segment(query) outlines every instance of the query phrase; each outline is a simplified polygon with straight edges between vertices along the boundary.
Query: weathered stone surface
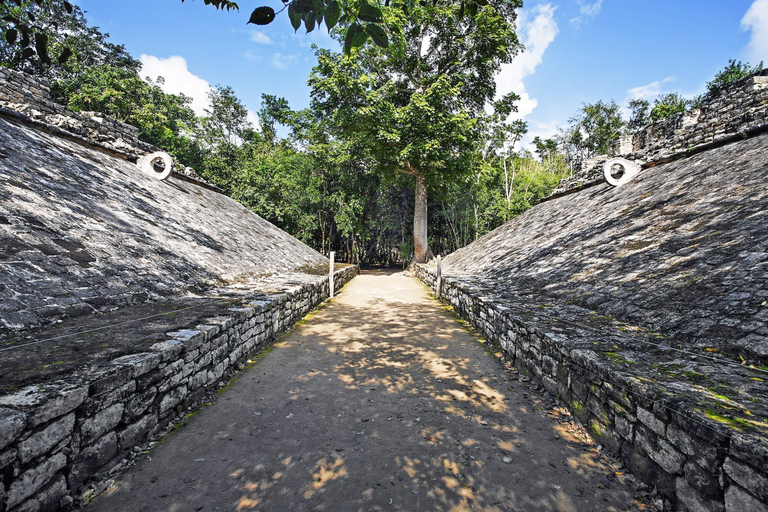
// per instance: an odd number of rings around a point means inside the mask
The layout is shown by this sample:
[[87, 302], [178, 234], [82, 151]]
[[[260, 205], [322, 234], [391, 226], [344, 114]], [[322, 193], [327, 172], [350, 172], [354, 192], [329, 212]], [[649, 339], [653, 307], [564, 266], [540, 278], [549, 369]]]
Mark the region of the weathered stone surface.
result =
[[726, 512], [768, 512], [768, 505], [762, 503], [745, 491], [736, 486], [730, 486], [725, 493], [725, 506]]
[[113, 390], [128, 383], [131, 379], [131, 371], [130, 367], [124, 366], [119, 366], [106, 364], [96, 367], [90, 368], [84, 372], [83, 378], [89, 383], [89, 394], [92, 396], [98, 396]]
[[753, 434], [739, 434], [732, 437], [729, 447], [729, 450], [731, 455], [756, 468], [768, 468], [768, 441], [765, 437]]
[[636, 412], [638, 420], [644, 424], [659, 436], [666, 437], [666, 424], [655, 416], [652, 412], [638, 406]]
[[676, 480], [676, 495], [682, 512], [725, 512], [725, 506], [722, 501], [705, 499], [689, 486], [684, 478], [678, 477]]
[[169, 391], [163, 398], [160, 403], [159, 408], [160, 415], [173, 408], [182, 402], [182, 401], [187, 395], [187, 387], [183, 385]]
[[726, 460], [723, 466], [725, 473], [732, 479], [742, 487], [758, 498], [768, 503], [768, 478], [760, 474], [756, 469], [738, 462], [729, 456]]
[[19, 504], [49, 482], [57, 472], [65, 466], [67, 462], [66, 456], [61, 453], [57, 453], [37, 466], [30, 469], [15, 479], [8, 489], [7, 500], [7, 506], [11, 508]]
[[39, 491], [31, 498], [26, 501], [12, 512], [51, 512], [60, 510], [59, 505], [61, 498], [65, 496], [67, 492], [66, 480], [64, 476], [60, 475], [54, 479], [51, 483]]
[[16, 459], [17, 455], [17, 450], [14, 448], [10, 448], [0, 453], [0, 469], [1, 469], [7, 466]]
[[24, 429], [26, 422], [26, 415], [19, 411], [12, 409], [0, 407], [0, 449], [4, 448], [18, 437]]
[[18, 451], [19, 457], [22, 463], [26, 463], [38, 456], [48, 452], [52, 448], [63, 439], [72, 434], [75, 422], [75, 414], [71, 413], [61, 419], [54, 422], [42, 430], [19, 442], [18, 447]]
[[176, 340], [170, 340], [168, 341], [156, 343], [150, 346], [150, 350], [157, 353], [161, 356], [163, 362], [176, 359], [183, 350], [185, 346], [183, 342]]
[[137, 418], [143, 414], [152, 404], [157, 394], [157, 389], [153, 387], [134, 395], [130, 400], [126, 401], [124, 412], [124, 421], [127, 423], [133, 422]]
[[162, 358], [158, 353], [141, 353], [124, 356], [113, 360], [111, 364], [119, 366], [125, 366], [131, 369], [131, 378], [136, 378], [156, 368], [160, 363]]
[[136, 381], [132, 380], [122, 386], [109, 392], [87, 399], [82, 408], [83, 413], [89, 416], [94, 414], [99, 411], [109, 407], [118, 402], [123, 402], [135, 394], [137, 387]]
[[183, 343], [184, 349], [186, 352], [192, 351], [198, 348], [206, 341], [206, 337], [204, 333], [198, 330], [180, 330], [182, 331], [169, 332], [167, 335], [177, 341]]
[[27, 426], [32, 427], [72, 411], [84, 401], [88, 393], [87, 388], [81, 385], [73, 384], [63, 381], [59, 381], [38, 386], [30, 386], [10, 395], [0, 396], [0, 405], [10, 406], [21, 410], [27, 413]]
[[151, 414], [142, 418], [138, 421], [128, 426], [118, 434], [118, 438], [120, 449], [125, 450], [131, 447], [139, 444], [145, 440], [147, 434], [158, 422], [157, 416]]
[[95, 442], [90, 446], [79, 453], [72, 466], [70, 474], [70, 488], [76, 489], [99, 469], [117, 455], [118, 450], [117, 441], [117, 436], [115, 432], [110, 432]]
[[119, 424], [122, 418], [125, 407], [123, 403], [118, 403], [98, 413], [94, 416], [83, 421], [80, 427], [83, 445], [87, 445], [93, 440], [99, 437]]

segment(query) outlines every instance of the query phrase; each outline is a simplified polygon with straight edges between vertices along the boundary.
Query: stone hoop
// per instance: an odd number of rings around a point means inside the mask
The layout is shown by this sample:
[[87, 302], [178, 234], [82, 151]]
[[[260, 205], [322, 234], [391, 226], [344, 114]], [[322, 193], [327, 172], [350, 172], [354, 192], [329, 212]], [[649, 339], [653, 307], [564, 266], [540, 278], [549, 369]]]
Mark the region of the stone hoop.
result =
[[[603, 174], [606, 181], [611, 185], [615, 187], [618, 187], [627, 183], [633, 179], [635, 175], [639, 173], [641, 169], [639, 164], [623, 158], [611, 158], [604, 163], [603, 168]], [[611, 173], [612, 169], [614, 165], [620, 165], [623, 169], [623, 175], [618, 178], [614, 178]]]
[[[159, 180], [166, 180], [171, 175], [173, 163], [171, 156], [164, 152], [158, 151], [143, 156], [138, 159], [137, 165], [145, 175], [152, 177]], [[158, 169], [159, 164], [162, 164], [162, 169]]]

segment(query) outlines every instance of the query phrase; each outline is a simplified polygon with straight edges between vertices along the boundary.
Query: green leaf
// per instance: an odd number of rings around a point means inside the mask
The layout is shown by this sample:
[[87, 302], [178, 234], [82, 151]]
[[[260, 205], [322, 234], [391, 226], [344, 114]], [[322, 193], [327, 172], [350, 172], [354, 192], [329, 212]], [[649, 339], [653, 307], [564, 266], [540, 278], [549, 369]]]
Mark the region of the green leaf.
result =
[[337, 23], [339, 19], [340, 15], [340, 7], [339, 3], [335, 0], [329, 0], [325, 12], [325, 20], [328, 30], [332, 29]]
[[288, 14], [291, 24], [296, 32], [301, 25], [302, 20], [301, 15], [297, 10], [295, 6], [295, 2], [292, 2], [288, 8]]
[[370, 36], [374, 43], [378, 46], [382, 48], [388, 48], [388, 38], [386, 33], [382, 27], [378, 25], [373, 23], [369, 23], [365, 28], [366, 31]]
[[257, 8], [253, 11], [247, 24], [266, 25], [272, 22], [275, 18], [275, 11], [270, 7], [266, 6], [262, 6]]
[[22, 52], [22, 58], [25, 60], [29, 60], [35, 53], [33, 49], [29, 47], [26, 47]]
[[18, 33], [16, 29], [11, 28], [7, 31], [5, 36], [7, 41], [9, 45], [13, 45], [16, 41]]
[[315, 26], [315, 22], [314, 13], [310, 12], [306, 18], [305, 21], [306, 33], [309, 33], [313, 31]]
[[378, 7], [371, 5], [367, 3], [363, 3], [358, 11], [358, 18], [363, 21], [368, 22], [379, 22], [383, 21], [383, 17], [382, 12]]
[[63, 2], [66, 11], [67, 11], [68, 14], [72, 14], [73, 10], [73, 8], [70, 2], [66, 1]]
[[352, 47], [359, 47], [363, 45], [367, 39], [368, 35], [363, 27], [359, 23], [355, 22], [350, 25], [345, 38], [344, 48], [345, 54], [349, 54]]

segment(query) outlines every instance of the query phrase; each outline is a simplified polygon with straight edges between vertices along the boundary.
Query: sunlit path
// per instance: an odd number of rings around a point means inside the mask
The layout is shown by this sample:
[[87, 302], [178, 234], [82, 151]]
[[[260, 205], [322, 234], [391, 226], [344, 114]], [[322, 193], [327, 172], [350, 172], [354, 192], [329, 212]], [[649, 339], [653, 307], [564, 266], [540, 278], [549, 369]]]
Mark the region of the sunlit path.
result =
[[368, 273], [355, 278], [337, 297], [277, 343], [268, 355], [249, 368], [212, 406], [206, 408], [152, 451], [149, 458], [118, 480], [114, 487], [88, 507], [87, 511], [302, 510], [353, 511], [361, 510], [438, 511], [556, 510], [561, 511], [633, 510], [633, 487], [620, 482], [615, 470], [601, 461], [595, 449], [574, 436], [569, 423], [559, 419], [543, 394], [534, 391], [503, 366], [414, 280], [398, 274]]

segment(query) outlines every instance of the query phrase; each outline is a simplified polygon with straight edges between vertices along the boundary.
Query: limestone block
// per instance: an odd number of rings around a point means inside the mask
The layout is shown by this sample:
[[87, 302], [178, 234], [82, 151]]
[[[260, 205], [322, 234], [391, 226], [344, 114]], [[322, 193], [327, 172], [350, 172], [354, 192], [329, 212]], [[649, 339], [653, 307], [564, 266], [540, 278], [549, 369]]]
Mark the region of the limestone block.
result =
[[641, 407], [637, 407], [636, 413], [638, 420], [649, 428], [659, 436], [666, 437], [666, 424], [651, 412]]
[[130, 367], [107, 364], [87, 369], [84, 374], [84, 378], [89, 382], [89, 389], [88, 391], [91, 396], [96, 396], [113, 390], [124, 385], [131, 380], [131, 371]]
[[34, 433], [22, 441], [18, 445], [18, 454], [22, 463], [26, 463], [38, 456], [46, 453], [63, 439], [72, 434], [75, 422], [75, 414], [71, 413], [61, 419], [52, 423], [42, 430]]
[[684, 467], [685, 478], [689, 485], [705, 496], [714, 498], [719, 496], [723, 493], [720, 484], [719, 471], [710, 471], [693, 462], [687, 462]]
[[20, 505], [14, 512], [42, 512], [59, 510], [59, 502], [67, 493], [66, 478], [62, 475], [57, 476], [52, 482], [39, 491], [32, 497]]
[[12, 482], [8, 490], [6, 503], [8, 508], [12, 508], [31, 496], [49, 482], [59, 470], [63, 468], [67, 463], [67, 459], [65, 455], [60, 452], [46, 459], [40, 464], [30, 469], [21, 475]]
[[737, 486], [733, 485], [725, 491], [725, 508], [726, 512], [768, 512], [768, 506]]
[[729, 451], [732, 456], [757, 468], [768, 468], [768, 441], [763, 437], [752, 434], [738, 434], [733, 437], [729, 445]]
[[181, 353], [184, 349], [184, 345], [181, 341], [175, 340], [168, 340], [170, 341], [159, 342], [150, 346], [149, 350], [153, 352], [158, 353], [161, 357], [163, 363], [171, 360], [175, 360]]
[[[6, 405], [20, 410], [26, 413], [27, 427], [33, 427], [57, 417], [62, 416], [78, 407], [88, 395], [88, 390], [85, 386], [62, 381], [56, 381], [48, 384], [28, 386], [17, 393], [0, 397], [0, 405]], [[0, 427], [0, 446], [4, 446], [2, 442], [3, 438], [2, 427]]]
[[85, 415], [90, 416], [101, 410], [108, 408], [118, 402], [124, 402], [136, 392], [137, 385], [135, 380], [131, 380], [123, 386], [98, 396], [87, 399], [84, 404], [81, 410]]
[[157, 416], [153, 414], [150, 414], [143, 417], [138, 421], [130, 425], [120, 432], [118, 435], [119, 446], [121, 450], [126, 450], [134, 446], [141, 444], [146, 438], [147, 434], [158, 422]]
[[156, 368], [160, 363], [162, 359], [160, 354], [151, 352], [147, 353], [143, 353], [128, 355], [110, 361], [112, 365], [130, 367], [131, 374], [131, 378], [136, 378]]
[[0, 407], [0, 449], [2, 449], [12, 442], [21, 434], [25, 427], [26, 423], [26, 416], [23, 412], [8, 408]]
[[117, 455], [118, 451], [116, 434], [113, 430], [79, 453], [71, 467], [70, 476], [70, 488], [77, 489], [88, 478], [92, 476], [99, 468], [103, 466]]
[[10, 448], [0, 453], [0, 469], [4, 468], [14, 461], [17, 456], [17, 450], [14, 448]]
[[162, 399], [159, 406], [159, 411], [161, 415], [179, 405], [187, 395], [187, 386], [182, 385], [166, 393]]
[[682, 510], [692, 512], [725, 512], [725, 505], [719, 500], [715, 500], [707, 499], [698, 494], [694, 489], [689, 486], [684, 478], [678, 477], [676, 480], [676, 488], [675, 486], [676, 495]]
[[123, 420], [126, 424], [132, 422], [150, 408], [157, 394], [157, 390], [154, 386], [138, 393], [125, 403], [125, 408], [123, 414]]
[[765, 502], [768, 502], [768, 479], [762, 474], [755, 469], [739, 462], [728, 456], [725, 461], [723, 468], [727, 475], [742, 487], [758, 498]]
[[83, 421], [80, 426], [80, 431], [83, 445], [87, 445], [93, 440], [101, 436], [105, 433], [115, 428], [121, 422], [125, 406], [123, 403], [118, 403], [98, 413], [94, 416]]
[[182, 330], [178, 331], [166, 333], [168, 336], [184, 344], [184, 351], [191, 351], [201, 346], [206, 340], [206, 334], [200, 330]]
[[670, 443], [663, 439], [657, 438], [652, 432], [638, 428], [635, 437], [637, 443], [653, 461], [657, 463], [665, 472], [672, 474], [681, 474], [684, 462], [686, 460], [684, 455], [676, 450]]

